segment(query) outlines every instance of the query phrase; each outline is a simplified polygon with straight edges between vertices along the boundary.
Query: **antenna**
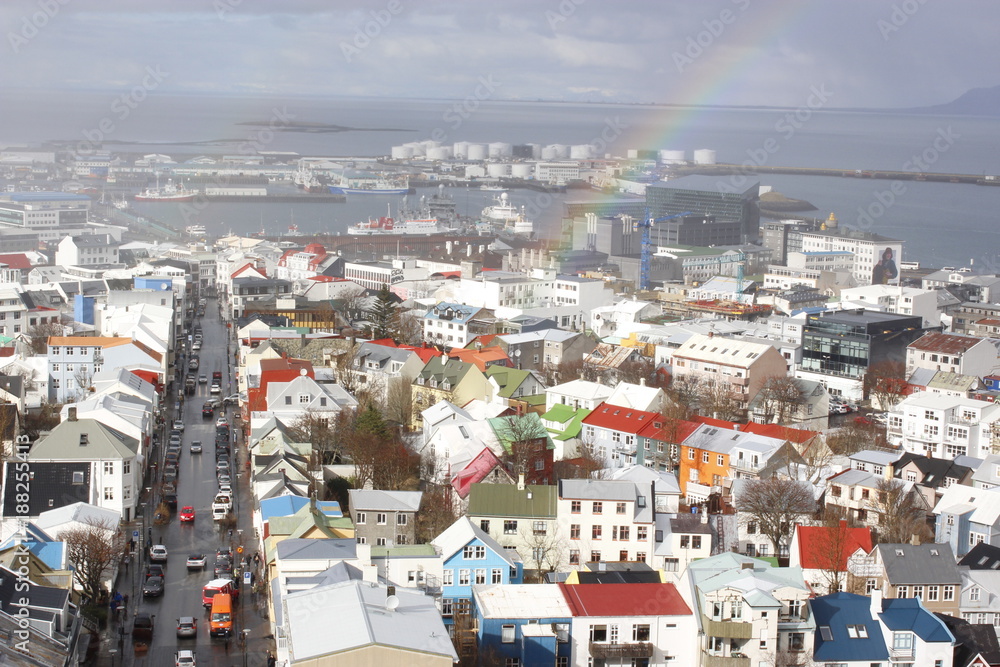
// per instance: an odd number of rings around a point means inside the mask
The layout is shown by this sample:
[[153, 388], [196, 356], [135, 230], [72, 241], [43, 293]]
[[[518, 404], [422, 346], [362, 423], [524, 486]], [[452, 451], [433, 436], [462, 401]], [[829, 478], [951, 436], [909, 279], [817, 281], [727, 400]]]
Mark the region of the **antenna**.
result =
[[391, 595], [386, 598], [385, 603], [385, 607], [389, 612], [395, 611], [399, 607], [400, 601], [398, 597], [394, 595]]

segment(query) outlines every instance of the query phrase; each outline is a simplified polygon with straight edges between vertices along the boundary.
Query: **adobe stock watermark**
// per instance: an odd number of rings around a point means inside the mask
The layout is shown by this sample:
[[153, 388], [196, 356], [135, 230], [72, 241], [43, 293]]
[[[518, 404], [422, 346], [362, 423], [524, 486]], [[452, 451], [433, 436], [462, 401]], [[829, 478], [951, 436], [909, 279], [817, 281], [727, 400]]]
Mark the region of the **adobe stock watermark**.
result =
[[[442, 115], [442, 120], [452, 132], [457, 131], [467, 119], [471, 117], [480, 107], [482, 103], [492, 98], [497, 89], [501, 87], [502, 83], [496, 80], [493, 74], [478, 77], [477, 84], [472, 93], [464, 98], [453, 103]], [[449, 134], [444, 127], [437, 127], [430, 134], [431, 141], [444, 142], [448, 140]]]
[[557, 26], [561, 23], [565, 22], [574, 15], [578, 7], [586, 2], [586, 0], [561, 0], [558, 5], [557, 11], [547, 10], [545, 14], [546, 19], [551, 30], [555, 31]]
[[370, 46], [373, 40], [377, 39], [392, 22], [395, 16], [399, 15], [403, 10], [402, 0], [388, 0], [384, 9], [369, 11], [369, 18], [359, 25], [355, 27], [355, 31], [351, 42], [341, 41], [339, 47], [347, 63], [350, 63], [366, 49]]
[[37, 11], [22, 16], [19, 29], [15, 31], [8, 31], [8, 41], [13, 52], [17, 54], [48, 25], [51, 20], [57, 16], [63, 7], [69, 4], [70, 0], [36, 0]]
[[875, 23], [884, 41], [888, 42], [892, 34], [899, 31], [919, 10], [921, 6], [925, 4], [927, 0], [903, 0], [902, 2], [893, 4], [888, 19], [880, 19]]
[[[938, 160], [953, 147], [955, 143], [962, 136], [953, 130], [951, 126], [937, 128], [935, 136], [923, 150], [911, 156], [901, 167], [900, 171], [912, 172], [916, 174], [927, 173]], [[893, 180], [887, 189], [873, 191], [874, 200], [867, 207], [859, 206], [856, 224], [857, 229], [867, 230], [872, 228], [875, 221], [881, 218], [908, 191], [908, 187], [902, 180]]]
[[[289, 112], [287, 107], [273, 107], [269, 121], [265, 125], [260, 127], [247, 136], [246, 141], [240, 143], [237, 148], [237, 154], [249, 156], [256, 155], [272, 143], [281, 129], [290, 126], [297, 116]], [[197, 220], [199, 214], [209, 207], [211, 203], [204, 191], [210, 187], [224, 187], [228, 185], [220, 180], [207, 181], [204, 189], [200, 190], [191, 202], [178, 203], [180, 214], [188, 225]]]
[[93, 154], [102, 143], [106, 139], [118, 129], [118, 123], [125, 121], [139, 106], [148, 97], [149, 93], [157, 89], [163, 81], [169, 77], [170, 73], [163, 70], [159, 65], [145, 67], [145, 74], [138, 84], [113, 99], [110, 105], [110, 113], [99, 120], [94, 128], [82, 130], [83, 141], [78, 142], [73, 150], [74, 158]]
[[238, 8], [242, 4], [243, 0], [213, 0], [213, 6], [219, 19], [222, 20], [226, 20], [228, 14]]
[[720, 182], [716, 189], [721, 193], [740, 193], [748, 186], [748, 176], [755, 174], [757, 169], [766, 165], [774, 155], [779, 153], [784, 142], [790, 141], [801, 128], [813, 118], [813, 114], [825, 107], [834, 94], [825, 84], [811, 85], [804, 104], [791, 111], [784, 113], [775, 123], [773, 127], [776, 136], [771, 136], [764, 140], [759, 148], [750, 148], [746, 150], [747, 159], [741, 163], [741, 168], [725, 182]]
[[703, 29], [688, 37], [683, 51], [674, 51], [672, 55], [673, 62], [679, 73], [683, 74], [685, 69], [691, 65], [703, 55], [724, 33], [728, 27], [736, 22], [740, 15], [749, 8], [752, 0], [730, 0], [737, 8], [739, 12], [728, 9], [722, 9], [716, 17], [702, 21]]

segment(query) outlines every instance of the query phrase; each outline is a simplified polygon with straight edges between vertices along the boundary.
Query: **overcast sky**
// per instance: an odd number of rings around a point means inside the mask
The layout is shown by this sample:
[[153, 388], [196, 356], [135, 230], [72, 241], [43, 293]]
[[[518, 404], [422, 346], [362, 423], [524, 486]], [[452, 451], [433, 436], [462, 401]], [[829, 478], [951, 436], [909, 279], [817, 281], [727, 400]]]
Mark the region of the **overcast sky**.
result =
[[984, 0], [838, 0], [803, 2], [793, 0], [512, 0], [503, 2], [407, 0], [1, 0], [0, 19], [5, 36], [0, 59], [0, 91], [22, 88], [119, 89], [133, 87], [153, 67], [170, 74], [159, 91], [298, 95], [459, 98], [475, 95], [483, 80], [494, 83], [493, 99], [594, 100], [694, 104], [801, 106], [807, 102], [809, 88], [836, 90], [836, 98], [828, 107], [905, 107], [944, 103], [973, 88], [1000, 84], [1000, 3]]

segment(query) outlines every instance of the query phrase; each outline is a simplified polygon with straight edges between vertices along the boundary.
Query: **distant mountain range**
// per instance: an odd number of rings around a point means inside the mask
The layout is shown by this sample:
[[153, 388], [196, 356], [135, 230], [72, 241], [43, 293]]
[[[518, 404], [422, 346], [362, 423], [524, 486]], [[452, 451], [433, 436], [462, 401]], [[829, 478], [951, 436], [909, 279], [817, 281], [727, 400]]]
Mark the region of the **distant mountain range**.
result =
[[952, 101], [944, 104], [902, 110], [911, 113], [917, 113], [963, 115], [1000, 116], [1000, 85], [992, 87], [973, 88]]

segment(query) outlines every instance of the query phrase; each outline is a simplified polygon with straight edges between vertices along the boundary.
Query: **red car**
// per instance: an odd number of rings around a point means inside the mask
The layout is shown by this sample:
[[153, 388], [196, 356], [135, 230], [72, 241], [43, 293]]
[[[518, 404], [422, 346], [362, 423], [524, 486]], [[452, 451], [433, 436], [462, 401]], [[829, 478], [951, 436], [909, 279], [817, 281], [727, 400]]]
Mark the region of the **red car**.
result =
[[191, 506], [184, 506], [181, 510], [179, 514], [180, 520], [182, 522], [193, 522], [195, 519], [195, 509]]

